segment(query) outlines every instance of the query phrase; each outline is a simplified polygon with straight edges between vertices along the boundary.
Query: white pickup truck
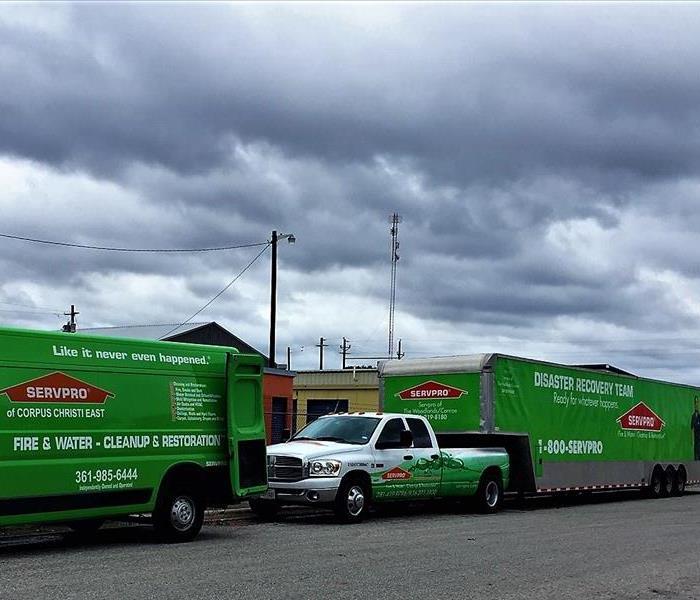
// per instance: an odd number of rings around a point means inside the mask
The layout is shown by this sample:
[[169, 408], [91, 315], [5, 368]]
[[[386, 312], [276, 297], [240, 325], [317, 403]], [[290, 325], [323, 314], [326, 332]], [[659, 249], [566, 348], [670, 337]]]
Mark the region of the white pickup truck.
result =
[[300, 431], [288, 442], [269, 446], [267, 452], [269, 489], [265, 495], [250, 501], [251, 508], [259, 517], [272, 518], [281, 505], [290, 504], [327, 506], [333, 508], [338, 518], [346, 522], [358, 521], [364, 517], [371, 502], [448, 497], [474, 497], [481, 511], [494, 512], [499, 508], [509, 476], [509, 457], [504, 448], [441, 448], [429, 422], [423, 416], [383, 413], [331, 414], [318, 418]]

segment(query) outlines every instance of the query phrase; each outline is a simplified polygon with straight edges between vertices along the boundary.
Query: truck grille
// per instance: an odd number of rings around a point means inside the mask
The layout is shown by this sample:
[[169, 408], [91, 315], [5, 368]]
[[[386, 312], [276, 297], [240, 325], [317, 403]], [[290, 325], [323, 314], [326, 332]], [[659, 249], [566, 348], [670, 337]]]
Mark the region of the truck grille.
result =
[[303, 479], [303, 467], [302, 460], [298, 458], [278, 455], [268, 455], [268, 481], [285, 481], [294, 482]]

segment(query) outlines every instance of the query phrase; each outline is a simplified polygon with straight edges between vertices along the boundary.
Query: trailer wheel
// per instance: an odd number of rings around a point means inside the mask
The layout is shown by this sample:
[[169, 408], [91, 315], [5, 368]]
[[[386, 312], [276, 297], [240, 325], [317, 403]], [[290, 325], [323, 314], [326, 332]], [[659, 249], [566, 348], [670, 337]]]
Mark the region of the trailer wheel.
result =
[[655, 499], [663, 497], [665, 486], [665, 472], [658, 466], [653, 470], [649, 486], [647, 491], [649, 497]]
[[342, 482], [335, 499], [334, 510], [336, 516], [341, 522], [348, 523], [353, 523], [361, 521], [367, 513], [370, 496], [370, 489], [368, 483], [357, 477], [350, 477]]
[[678, 476], [676, 471], [673, 466], [669, 465], [665, 471], [666, 485], [664, 489], [664, 496], [666, 497], [675, 496], [677, 493], [677, 484]]
[[503, 495], [503, 485], [500, 473], [486, 471], [482, 476], [476, 494], [476, 501], [478, 510], [483, 513], [494, 513], [498, 511], [502, 503]]
[[677, 471], [676, 478], [675, 496], [681, 496], [684, 494], [686, 485], [687, 477], [684, 467], [681, 465]]
[[258, 519], [264, 521], [269, 521], [274, 520], [278, 513], [280, 506], [274, 501], [255, 498], [248, 501], [251, 510]]
[[675, 470], [672, 466], [668, 465], [663, 473], [663, 478], [662, 497], [666, 498], [671, 496], [674, 494], [675, 486], [675, 481], [676, 477]]
[[160, 493], [153, 515], [153, 523], [157, 536], [163, 541], [169, 543], [187, 542], [195, 538], [201, 529], [204, 517], [204, 500], [198, 492], [183, 485], [166, 486]]

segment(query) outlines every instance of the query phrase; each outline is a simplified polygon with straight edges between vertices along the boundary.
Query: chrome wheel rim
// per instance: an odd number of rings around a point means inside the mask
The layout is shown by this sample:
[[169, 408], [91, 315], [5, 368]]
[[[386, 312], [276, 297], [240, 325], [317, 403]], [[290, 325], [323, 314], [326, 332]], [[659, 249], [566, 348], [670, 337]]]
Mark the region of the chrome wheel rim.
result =
[[176, 530], [181, 531], [185, 531], [191, 527], [195, 518], [195, 508], [194, 503], [191, 498], [185, 496], [181, 496], [176, 498], [173, 502], [170, 513], [170, 517], [171, 523]]
[[485, 497], [486, 503], [489, 508], [493, 508], [497, 505], [499, 497], [499, 487], [497, 483], [493, 481], [489, 481], [486, 486], [485, 491]]
[[348, 491], [346, 499], [346, 504], [348, 512], [351, 516], [357, 516], [362, 512], [365, 503], [364, 492], [360, 486], [352, 486]]

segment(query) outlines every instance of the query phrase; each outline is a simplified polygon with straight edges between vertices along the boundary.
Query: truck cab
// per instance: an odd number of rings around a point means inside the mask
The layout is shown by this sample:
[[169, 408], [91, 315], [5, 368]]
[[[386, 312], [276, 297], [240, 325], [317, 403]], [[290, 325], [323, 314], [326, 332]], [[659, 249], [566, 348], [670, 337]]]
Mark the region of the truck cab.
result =
[[[331, 506], [342, 521], [357, 521], [365, 515], [370, 502], [434, 498], [446, 496], [473, 496], [490, 481], [490, 508], [495, 510], [499, 504], [508, 475], [508, 457], [504, 449], [441, 449], [430, 423], [423, 416], [366, 412], [323, 416], [308, 425], [287, 442], [268, 446], [268, 493], [251, 502], [251, 508], [260, 516], [271, 516], [284, 504]], [[492, 479], [487, 482], [482, 481], [484, 473]]]

